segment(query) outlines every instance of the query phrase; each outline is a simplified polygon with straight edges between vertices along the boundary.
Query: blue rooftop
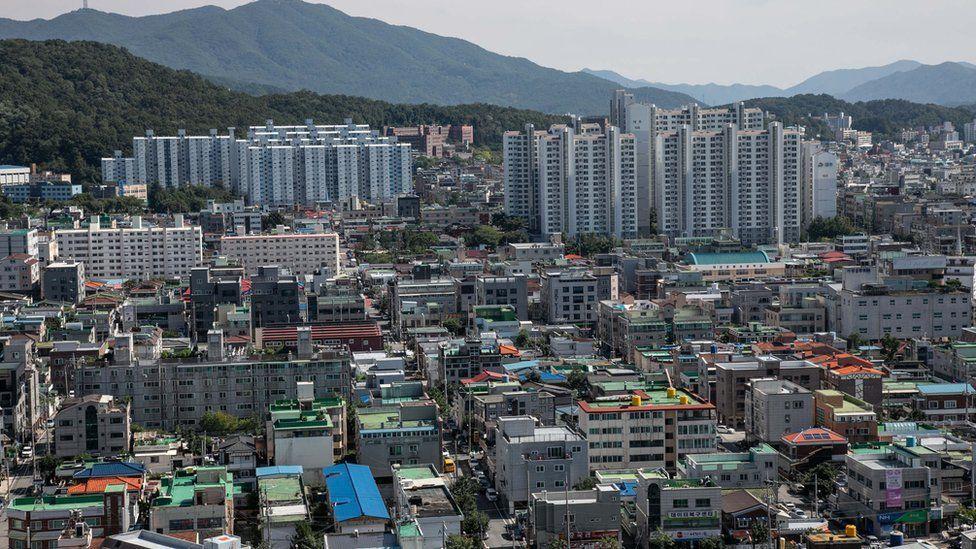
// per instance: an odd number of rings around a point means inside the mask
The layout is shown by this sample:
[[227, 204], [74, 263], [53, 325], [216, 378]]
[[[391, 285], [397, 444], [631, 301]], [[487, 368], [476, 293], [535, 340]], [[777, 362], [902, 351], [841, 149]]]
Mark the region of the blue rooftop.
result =
[[135, 462], [101, 462], [95, 463], [73, 475], [73, 479], [84, 479], [123, 476], [123, 477], [142, 476], [145, 474], [145, 467], [141, 463]]
[[753, 252], [710, 253], [695, 253], [689, 254], [689, 263], [695, 265], [735, 264], [771, 263], [771, 261], [768, 255], [762, 251], [755, 251]]
[[363, 517], [377, 518], [386, 520], [390, 517], [369, 466], [343, 463], [323, 469], [328, 491], [329, 502], [333, 509], [334, 517], [336, 522], [341, 522]]
[[971, 395], [976, 394], [976, 390], [970, 385], [966, 383], [938, 383], [934, 384], [920, 384], [916, 387], [921, 395], [943, 395], [966, 394]]
[[285, 465], [281, 466], [258, 467], [255, 471], [258, 478], [277, 476], [298, 476], [302, 475], [304, 471], [302, 466], [292, 466]]
[[0, 170], [10, 170], [15, 169], [20, 170], [27, 169], [27, 167], [25, 166], [9, 165], [0, 165]]
[[502, 365], [506, 371], [511, 372], [517, 372], [521, 370], [533, 368], [537, 367], [539, 364], [539, 360], [530, 360], [526, 361], [521, 361]]

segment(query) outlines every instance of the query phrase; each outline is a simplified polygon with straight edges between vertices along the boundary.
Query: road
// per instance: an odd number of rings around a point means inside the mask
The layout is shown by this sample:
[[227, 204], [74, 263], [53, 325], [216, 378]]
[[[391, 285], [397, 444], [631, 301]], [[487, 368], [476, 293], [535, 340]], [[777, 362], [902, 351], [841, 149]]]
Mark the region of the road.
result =
[[4, 549], [9, 548], [7, 509], [7, 504], [17, 497], [21, 497], [26, 496], [33, 483], [32, 478], [32, 469], [28, 466], [22, 466], [20, 467], [11, 469], [11, 477], [9, 481], [5, 480], [0, 483], [0, 491], [3, 495], [4, 503], [2, 511], [0, 511], [0, 549]]

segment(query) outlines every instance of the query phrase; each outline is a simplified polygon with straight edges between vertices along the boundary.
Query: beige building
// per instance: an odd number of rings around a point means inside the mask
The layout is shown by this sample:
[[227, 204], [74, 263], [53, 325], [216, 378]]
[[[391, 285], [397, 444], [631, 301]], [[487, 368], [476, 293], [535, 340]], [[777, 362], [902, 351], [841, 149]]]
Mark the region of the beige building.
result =
[[282, 233], [238, 236], [225, 236], [220, 239], [220, 255], [239, 261], [247, 273], [255, 274], [260, 266], [269, 265], [277, 265], [296, 275], [316, 274], [325, 269], [331, 276], [337, 274], [339, 269], [339, 236], [334, 233]]
[[103, 457], [115, 456], [130, 449], [131, 433], [130, 404], [116, 401], [112, 395], [92, 394], [81, 397], [70, 398], [64, 401], [61, 408], [54, 418], [55, 454], [60, 458], [70, 458], [84, 454]]

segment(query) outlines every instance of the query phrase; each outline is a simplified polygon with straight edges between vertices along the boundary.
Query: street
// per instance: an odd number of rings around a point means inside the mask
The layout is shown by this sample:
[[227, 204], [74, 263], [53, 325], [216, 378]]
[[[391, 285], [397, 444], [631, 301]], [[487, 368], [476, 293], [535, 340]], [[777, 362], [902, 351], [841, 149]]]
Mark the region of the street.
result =
[[32, 478], [32, 472], [29, 466], [25, 466], [10, 469], [11, 478], [0, 482], [0, 491], [3, 495], [3, 507], [0, 511], [0, 549], [5, 549], [9, 547], [7, 509], [9, 502], [18, 497], [22, 497], [27, 495], [33, 483]]

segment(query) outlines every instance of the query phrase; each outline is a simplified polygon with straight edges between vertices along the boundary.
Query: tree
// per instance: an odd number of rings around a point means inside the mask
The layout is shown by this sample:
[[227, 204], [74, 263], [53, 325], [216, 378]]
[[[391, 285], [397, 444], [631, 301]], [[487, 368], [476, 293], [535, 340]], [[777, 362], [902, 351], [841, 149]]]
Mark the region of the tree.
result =
[[597, 546], [596, 544], [597, 549], [621, 549], [621, 545], [620, 540], [616, 537], [606, 536], [597, 541]]
[[524, 329], [519, 331], [519, 332], [514, 341], [515, 345], [520, 349], [526, 348], [529, 345], [530, 339], [528, 332]]
[[698, 549], [722, 549], [726, 546], [722, 538], [718, 536], [713, 536], [711, 537], [705, 538], [699, 541]]
[[40, 472], [45, 479], [53, 478], [56, 471], [61, 462], [61, 460], [53, 455], [45, 455], [37, 459], [37, 465]]
[[295, 529], [295, 533], [291, 538], [291, 549], [321, 549], [325, 546], [323, 536], [314, 532], [309, 522], [296, 522]]
[[586, 373], [583, 368], [575, 368], [567, 375], [567, 386], [574, 390], [579, 394], [583, 393], [587, 387], [587, 378]]
[[504, 234], [495, 227], [488, 225], [479, 225], [470, 233], [464, 237], [465, 243], [471, 246], [479, 246], [483, 245], [490, 249], [495, 249], [502, 241]]
[[474, 508], [464, 513], [464, 518], [461, 525], [462, 531], [474, 535], [477, 539], [481, 539], [484, 533], [488, 530], [489, 520], [487, 514]]
[[976, 508], [970, 507], [963, 507], [958, 510], [956, 517], [957, 523], [962, 524], [976, 524]]
[[884, 337], [880, 341], [884, 357], [886, 362], [894, 362], [898, 350], [900, 346], [900, 342], [889, 333], [885, 333]]
[[825, 498], [830, 495], [835, 491], [835, 483], [838, 473], [837, 468], [827, 463], [821, 463], [811, 469], [803, 476], [804, 489], [811, 493], [815, 485], [818, 493], [813, 496], [819, 499]]
[[768, 542], [770, 538], [770, 534], [768, 526], [765, 521], [757, 520], [752, 523], [750, 530], [750, 536], [754, 547], [757, 544], [762, 544]]
[[857, 332], [852, 332], [846, 337], [847, 343], [847, 347], [849, 351], [856, 351], [864, 342], [861, 336]]
[[548, 543], [546, 547], [548, 549], [568, 549], [568, 545], [564, 539], [560, 537], [551, 538]]
[[584, 257], [590, 257], [596, 254], [610, 252], [618, 243], [614, 237], [608, 235], [590, 234], [582, 234], [567, 242], [567, 252], [577, 254]]
[[814, 241], [834, 239], [839, 236], [845, 236], [857, 233], [857, 229], [849, 219], [843, 216], [839, 216], [828, 218], [818, 217], [812, 220], [807, 229], [807, 236], [810, 241]]
[[450, 535], [447, 539], [446, 546], [445, 544], [446, 549], [480, 549], [480, 544], [470, 536], [456, 535]]
[[673, 549], [676, 545], [675, 541], [666, 533], [662, 529], [658, 528], [657, 530], [650, 534], [648, 541], [648, 546], [653, 549]]
[[597, 482], [596, 478], [591, 476], [587, 476], [579, 480], [573, 487], [574, 490], [589, 490], [594, 488], [597, 486]]
[[279, 225], [285, 225], [286, 220], [283, 214], [276, 211], [274, 211], [262, 216], [262, 230], [268, 231], [275, 228]]
[[463, 334], [463, 326], [460, 320], [456, 318], [447, 318], [442, 324], [442, 326], [455, 336], [459, 336]]

